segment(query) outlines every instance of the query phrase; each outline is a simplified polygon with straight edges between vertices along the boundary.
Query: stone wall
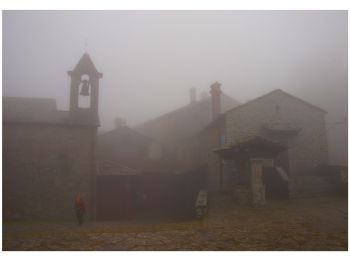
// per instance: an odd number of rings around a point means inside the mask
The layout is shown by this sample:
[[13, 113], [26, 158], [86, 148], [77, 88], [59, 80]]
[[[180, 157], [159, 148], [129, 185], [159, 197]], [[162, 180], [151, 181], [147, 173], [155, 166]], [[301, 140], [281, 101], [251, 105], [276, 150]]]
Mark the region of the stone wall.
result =
[[4, 220], [26, 219], [31, 220], [72, 220], [76, 218], [73, 208], [74, 197], [79, 192], [87, 204], [87, 218], [92, 217], [94, 208], [94, 180], [95, 158], [94, 151], [96, 132], [96, 127], [83, 127], [59, 125], [38, 124], [4, 123], [3, 128], [3, 216]]
[[207, 186], [209, 191], [212, 192], [218, 191], [223, 188], [223, 178], [224, 178], [222, 169], [222, 165], [220, 157], [212, 151], [221, 147], [220, 139], [223, 134], [225, 126], [224, 123], [226, 122], [223, 120], [218, 120], [215, 124], [205, 130], [199, 137], [198, 153], [200, 153], [200, 160], [201, 164], [207, 164]]
[[161, 159], [162, 155], [162, 148], [159, 142], [154, 141], [147, 137], [142, 135], [126, 126], [122, 126], [118, 128], [106, 133], [99, 136], [98, 139], [98, 154], [101, 159], [114, 160], [119, 160], [127, 158], [142, 159], [154, 160]]
[[[272, 92], [249, 103], [241, 106], [227, 113], [225, 118], [226, 122], [226, 146], [239, 142], [249, 136], [256, 135], [265, 136], [270, 139], [274, 139], [288, 146], [287, 152], [280, 155], [281, 158], [276, 159], [277, 166], [282, 166], [291, 178], [290, 187], [291, 196], [297, 195], [298, 185], [299, 185], [298, 176], [303, 176], [319, 165], [324, 165], [328, 163], [328, 152], [324, 116], [324, 112], [279, 90]], [[279, 138], [272, 136], [266, 136], [266, 134], [262, 129], [263, 125], [275, 119], [277, 116], [290, 124], [303, 128], [296, 136]], [[283, 165], [278, 165], [279, 161], [283, 162]], [[275, 108], [278, 107], [278, 116]]]
[[[175, 160], [179, 167], [181, 167], [185, 164], [187, 159], [181, 154], [184, 149], [188, 150], [192, 148], [184, 148], [187, 144], [188, 141], [195, 136], [212, 121], [212, 113], [211, 98], [202, 99], [165, 114], [153, 120], [144, 123], [136, 128], [137, 131], [158, 141], [163, 145], [164, 151], [164, 156], [168, 159]], [[221, 112], [224, 112], [240, 104], [238, 102], [225, 94], [221, 94]]]

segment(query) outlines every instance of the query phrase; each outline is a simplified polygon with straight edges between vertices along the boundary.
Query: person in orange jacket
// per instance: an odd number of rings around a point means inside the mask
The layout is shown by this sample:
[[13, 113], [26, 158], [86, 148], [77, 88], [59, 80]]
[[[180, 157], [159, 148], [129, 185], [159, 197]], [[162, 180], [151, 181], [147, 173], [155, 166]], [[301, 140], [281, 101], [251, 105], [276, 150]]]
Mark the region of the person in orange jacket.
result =
[[86, 207], [85, 203], [81, 197], [79, 196], [81, 195], [77, 195], [75, 199], [74, 206], [79, 225], [81, 225], [83, 223], [85, 211], [86, 211]]

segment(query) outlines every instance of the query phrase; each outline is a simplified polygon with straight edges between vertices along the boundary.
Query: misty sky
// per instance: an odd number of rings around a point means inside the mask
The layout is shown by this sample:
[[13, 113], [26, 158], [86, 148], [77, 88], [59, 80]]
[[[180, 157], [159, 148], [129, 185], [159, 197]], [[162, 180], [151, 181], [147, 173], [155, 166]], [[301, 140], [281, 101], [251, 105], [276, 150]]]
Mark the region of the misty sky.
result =
[[327, 118], [329, 122], [340, 121], [347, 115], [347, 11], [342, 11], [3, 11], [3, 96], [46, 97], [57, 98], [58, 109], [67, 110], [69, 102], [69, 78], [66, 71], [73, 69], [85, 50], [89, 53], [97, 68], [104, 76], [101, 81], [99, 109], [103, 130], [113, 129], [115, 117], [124, 117], [132, 126], [189, 103], [189, 88], [196, 87], [198, 93], [209, 90], [209, 85], [216, 81], [222, 82], [222, 91], [242, 102], [255, 98], [274, 89], [279, 88], [319, 106], [328, 111]]

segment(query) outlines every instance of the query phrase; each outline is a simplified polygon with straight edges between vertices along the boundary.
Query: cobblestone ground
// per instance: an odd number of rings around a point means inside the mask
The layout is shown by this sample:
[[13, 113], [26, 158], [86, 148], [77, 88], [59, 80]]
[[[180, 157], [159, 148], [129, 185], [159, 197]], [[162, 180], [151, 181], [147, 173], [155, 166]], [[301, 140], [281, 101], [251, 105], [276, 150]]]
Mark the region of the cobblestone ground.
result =
[[348, 246], [347, 216], [347, 199], [337, 197], [323, 198], [271, 201], [264, 207], [256, 208], [235, 205], [231, 203], [213, 198], [210, 202], [210, 212], [207, 218], [202, 220], [167, 223], [115, 222], [90, 222], [80, 227], [73, 223], [3, 223], [3, 250], [43, 250], [47, 251], [56, 250], [109, 250], [211, 250], [347, 250]]

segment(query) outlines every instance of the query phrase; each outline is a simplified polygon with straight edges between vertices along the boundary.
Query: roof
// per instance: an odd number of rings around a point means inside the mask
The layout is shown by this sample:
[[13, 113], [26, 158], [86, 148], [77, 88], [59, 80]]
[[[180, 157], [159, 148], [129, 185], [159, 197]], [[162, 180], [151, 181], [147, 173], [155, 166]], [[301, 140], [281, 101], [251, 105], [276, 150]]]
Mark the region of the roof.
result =
[[97, 71], [97, 70], [88, 53], [84, 53], [82, 57], [80, 59], [76, 66], [73, 70], [68, 72], [70, 75], [73, 74], [77, 74], [81, 75], [84, 74], [95, 75], [99, 77], [102, 77], [103, 74]]
[[120, 163], [116, 161], [104, 160], [100, 162], [98, 166], [98, 175], [136, 175], [140, 173], [140, 171], [136, 169], [131, 168]]
[[[165, 118], [170, 117], [177, 114], [185, 114], [188, 110], [192, 110], [197, 107], [206, 103], [211, 103], [211, 97], [207, 97], [203, 99], [196, 101], [192, 104], [189, 104], [181, 107], [172, 111], [166, 113], [159, 116], [140, 125], [140, 126], [151, 123], [153, 121], [161, 120]], [[223, 93], [222, 94], [222, 101], [230, 102], [235, 103], [235, 107], [241, 104], [239, 102], [233, 98]]]
[[42, 117], [56, 110], [56, 100], [48, 98], [35, 98], [13, 97], [3, 97], [2, 102], [3, 100], [3, 116], [6, 120], [8, 118], [15, 119], [13, 118], [20, 119], [26, 119]]
[[237, 154], [243, 152], [248, 153], [252, 151], [257, 149], [266, 151], [266, 153], [277, 153], [282, 151], [287, 148], [286, 147], [286, 146], [272, 140], [262, 137], [263, 136], [253, 135], [255, 136], [250, 136], [228, 147], [213, 150], [217, 153], [224, 157], [230, 157], [230, 155]]
[[157, 141], [153, 139], [140, 133], [137, 131], [127, 126], [124, 126], [124, 125], [110, 131], [104, 132], [104, 133], [99, 135], [98, 137], [101, 138], [109, 138], [109, 137], [113, 138], [117, 135], [128, 133], [143, 139], [148, 142], [155, 142]]
[[99, 120], [97, 116], [97, 118], [87, 111], [82, 110], [77, 112], [73, 117], [69, 111], [60, 111], [56, 109], [56, 100], [49, 98], [38, 98], [16, 97], [3, 97], [3, 122], [22, 123], [30, 123], [59, 124], [70, 125], [93, 126], [99, 126]]
[[[175, 141], [181, 139], [186, 138], [196, 133], [212, 120], [211, 99], [210, 97], [194, 102], [162, 115], [152, 120], [146, 122], [136, 127], [137, 130], [146, 135], [163, 142]], [[222, 107], [222, 111], [226, 111], [240, 104], [238, 101], [222, 93], [222, 99], [221, 103]], [[159, 131], [163, 131], [160, 134]]]
[[224, 118], [228, 113], [231, 113], [237, 111], [258, 101], [276, 93], [279, 93], [287, 96], [302, 104], [314, 109], [322, 113], [326, 114], [327, 112], [321, 108], [292, 95], [280, 89], [277, 89], [256, 98], [245, 103], [235, 107], [223, 113], [217, 118], [211, 122], [199, 132], [203, 131]]
[[323, 113], [327, 113], [326, 111], [321, 108], [310, 103], [299, 98], [284, 91], [280, 89], [275, 89], [277, 90], [274, 90], [256, 98], [232, 109], [227, 111], [226, 113], [230, 112], [237, 109], [237, 110], [241, 108], [249, 105], [256, 102], [257, 101], [267, 97], [268, 96], [269, 96], [276, 93], [280, 93], [285, 95], [303, 104], [319, 111]]

